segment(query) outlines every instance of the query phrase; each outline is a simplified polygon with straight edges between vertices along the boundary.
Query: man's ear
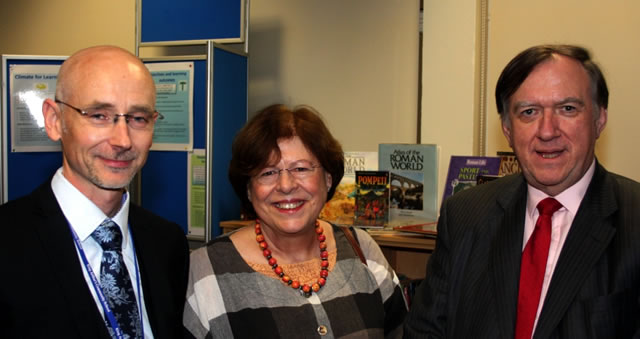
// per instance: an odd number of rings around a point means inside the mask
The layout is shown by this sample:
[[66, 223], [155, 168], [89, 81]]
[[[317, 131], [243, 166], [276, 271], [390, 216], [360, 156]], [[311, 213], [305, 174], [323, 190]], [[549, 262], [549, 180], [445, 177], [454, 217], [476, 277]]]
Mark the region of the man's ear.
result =
[[62, 124], [61, 111], [59, 107], [53, 99], [47, 98], [43, 103], [42, 109], [44, 118], [45, 129], [48, 136], [51, 140], [56, 141], [60, 140], [62, 135]]
[[608, 118], [608, 110], [604, 108], [600, 108], [599, 116], [598, 117], [595, 122], [596, 134], [596, 139], [599, 138], [599, 137], [601, 133], [604, 129], [606, 125]]
[[[505, 119], [501, 119], [502, 131], [508, 142], [510, 147], [513, 148], [512, 136], [511, 131], [511, 121], [505, 121]], [[503, 114], [508, 114], [508, 112], [507, 112]]]

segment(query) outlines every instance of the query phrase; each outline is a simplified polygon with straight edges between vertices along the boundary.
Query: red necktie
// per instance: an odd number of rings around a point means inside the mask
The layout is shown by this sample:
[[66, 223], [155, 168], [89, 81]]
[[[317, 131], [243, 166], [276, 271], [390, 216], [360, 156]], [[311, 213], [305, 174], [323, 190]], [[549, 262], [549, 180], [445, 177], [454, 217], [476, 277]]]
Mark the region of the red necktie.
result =
[[515, 336], [516, 339], [530, 339], [532, 335], [536, 315], [539, 304], [542, 287], [547, 261], [551, 236], [551, 223], [552, 215], [562, 206], [558, 201], [553, 198], [546, 198], [536, 206], [540, 214], [536, 223], [535, 228], [522, 254], [517, 311], [517, 316]]

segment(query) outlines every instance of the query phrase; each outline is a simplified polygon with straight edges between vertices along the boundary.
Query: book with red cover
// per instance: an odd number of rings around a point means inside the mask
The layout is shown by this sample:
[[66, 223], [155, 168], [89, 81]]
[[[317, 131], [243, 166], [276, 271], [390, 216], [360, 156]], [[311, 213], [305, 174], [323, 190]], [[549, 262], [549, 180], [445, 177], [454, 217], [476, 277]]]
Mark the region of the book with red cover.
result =
[[382, 227], [389, 221], [389, 194], [390, 190], [389, 179], [389, 171], [356, 171], [355, 177], [356, 185], [355, 208], [355, 213], [354, 226], [360, 226], [369, 227], [373, 226]]
[[394, 230], [406, 232], [417, 233], [432, 237], [437, 237], [437, 222], [428, 222], [424, 223], [398, 226], [393, 227]]

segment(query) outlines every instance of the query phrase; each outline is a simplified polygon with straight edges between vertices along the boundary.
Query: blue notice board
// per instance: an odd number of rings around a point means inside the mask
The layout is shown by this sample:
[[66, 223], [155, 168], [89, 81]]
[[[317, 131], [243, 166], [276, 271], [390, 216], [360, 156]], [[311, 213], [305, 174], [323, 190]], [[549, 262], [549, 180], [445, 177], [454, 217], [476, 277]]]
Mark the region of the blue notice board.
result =
[[[247, 57], [218, 48], [214, 48], [213, 57], [213, 148], [212, 153], [213, 163], [207, 165], [212, 167], [212, 225], [211, 236], [215, 237], [221, 233], [219, 222], [225, 220], [234, 220], [240, 218], [241, 202], [236, 196], [229, 182], [227, 173], [231, 156], [231, 144], [236, 133], [247, 121]], [[142, 171], [142, 206], [165, 218], [178, 223], [187, 234], [188, 225], [187, 187], [188, 169], [188, 153], [184, 151], [151, 151], [146, 164]], [[194, 61], [193, 135], [194, 149], [206, 149], [206, 124], [207, 65], [205, 60], [181, 60], [180, 61]], [[177, 61], [174, 57], [170, 62]]]
[[28, 194], [44, 182], [50, 179], [54, 173], [62, 164], [62, 156], [60, 151], [52, 152], [12, 152], [11, 135], [11, 114], [12, 104], [10, 83], [9, 79], [10, 69], [13, 65], [60, 65], [67, 58], [63, 56], [39, 56], [17, 55], [2, 55], [2, 81], [3, 85], [2, 100], [2, 141], [0, 141], [2, 157], [0, 173], [2, 174], [2, 181], [1, 204]]
[[183, 0], [179, 1], [169, 0], [139, 0], [140, 43], [180, 41], [226, 40], [232, 42], [244, 42], [245, 0]]

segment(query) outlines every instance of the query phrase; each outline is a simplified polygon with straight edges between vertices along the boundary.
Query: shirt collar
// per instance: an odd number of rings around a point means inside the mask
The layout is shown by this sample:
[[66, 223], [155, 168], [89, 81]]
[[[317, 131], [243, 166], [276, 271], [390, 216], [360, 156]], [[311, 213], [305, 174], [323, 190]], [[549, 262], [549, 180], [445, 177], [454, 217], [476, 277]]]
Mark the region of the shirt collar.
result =
[[[559, 202], [563, 205], [563, 207], [575, 216], [583, 198], [592, 179], [595, 171], [595, 158], [592, 163], [581, 179], [573, 185], [554, 197]], [[528, 184], [527, 214], [533, 218], [536, 211], [538, 203], [549, 196], [545, 193]]]
[[[51, 184], [52, 189], [57, 201], [67, 220], [78, 236], [81, 241], [85, 241], [103, 221], [108, 218], [98, 207], [66, 179], [62, 173], [62, 167], [55, 172]], [[120, 209], [112, 219], [121, 229], [123, 236], [123, 243], [127, 244], [129, 235], [128, 230], [129, 194], [124, 192]]]

